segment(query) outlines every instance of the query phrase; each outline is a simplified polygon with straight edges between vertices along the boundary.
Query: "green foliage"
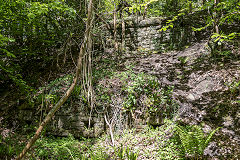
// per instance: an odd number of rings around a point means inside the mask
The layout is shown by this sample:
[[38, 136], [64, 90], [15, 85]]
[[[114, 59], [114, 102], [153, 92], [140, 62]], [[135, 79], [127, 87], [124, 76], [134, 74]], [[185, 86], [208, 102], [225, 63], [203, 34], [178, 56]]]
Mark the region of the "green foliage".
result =
[[238, 81], [234, 79], [233, 80], [233, 81], [229, 83], [225, 83], [225, 84], [229, 89], [232, 95], [233, 94], [234, 95], [240, 91], [239, 87], [240, 89], [240, 80]]
[[115, 148], [115, 153], [120, 160], [126, 160], [124, 159], [131, 160], [137, 160], [138, 154], [133, 152], [129, 147], [125, 147], [121, 146], [120, 148], [116, 149]]
[[222, 45], [222, 43], [226, 41], [230, 41], [235, 38], [236, 38], [236, 36], [240, 34], [236, 33], [230, 33], [229, 35], [225, 35], [224, 33], [219, 34], [217, 33], [213, 33], [213, 36], [212, 34], [211, 39], [214, 39], [215, 44], [217, 41], [218, 45]]
[[189, 59], [190, 58], [186, 56], [182, 56], [177, 59], [181, 62], [181, 65], [185, 65], [188, 61]]
[[2, 134], [1, 136], [0, 134], [0, 158], [4, 158], [5, 160], [5, 157], [12, 157], [21, 151], [21, 150], [23, 146], [23, 144], [18, 143], [17, 139], [16, 141], [16, 136], [11, 136], [13, 135], [3, 138]]
[[0, 52], [3, 54], [0, 54], [0, 70], [4, 72], [8, 77], [6, 78], [4, 74], [3, 73], [0, 77], [0, 80], [6, 80], [8, 78], [12, 80], [22, 91], [28, 91], [26, 92], [32, 91], [32, 88], [26, 84], [26, 83], [23, 79], [21, 75], [22, 74], [17, 73], [18, 68], [19, 70], [19, 65], [15, 64], [9, 64], [8, 59], [16, 59], [16, 55], [11, 52], [8, 51], [7, 46], [8, 43], [12, 43], [15, 42], [15, 39], [6, 37], [4, 36], [0, 33]]
[[[224, 0], [217, 4], [216, 6], [213, 1], [211, 1], [202, 6], [197, 9], [200, 10], [208, 10], [208, 14], [205, 19], [205, 26], [197, 28], [193, 27], [193, 31], [201, 31], [211, 27], [215, 28], [213, 32], [213, 30], [211, 30], [212, 34], [210, 38], [209, 38], [212, 42], [213, 44], [208, 43], [211, 50], [212, 55], [215, 56], [219, 53], [219, 55], [228, 56], [230, 55], [230, 51], [222, 51], [222, 48], [228, 44], [233, 42], [238, 38], [240, 33], [235, 32], [231, 32], [227, 34], [222, 32], [222, 29], [224, 25], [229, 25], [234, 24], [238, 21], [239, 23], [240, 15], [238, 11], [240, 6], [240, 3], [234, 0], [232, 1]], [[218, 33], [214, 33], [216, 32], [216, 27], [218, 28]]]
[[218, 128], [212, 131], [206, 136], [200, 126], [195, 125], [191, 126], [188, 126], [184, 127], [179, 125], [177, 126], [176, 127], [176, 132], [178, 135], [180, 139], [184, 152], [186, 157], [199, 158], [203, 156], [204, 149], [206, 148], [210, 141], [212, 137], [219, 129], [220, 128]]
[[[66, 93], [65, 92], [69, 87], [71, 84], [73, 80], [73, 76], [72, 74], [68, 74], [64, 76], [56, 79], [52, 81], [47, 85], [43, 87], [40, 87], [33, 96], [32, 99], [32, 103], [40, 104], [44, 103], [46, 105], [52, 105], [56, 104], [62, 95]], [[79, 86], [77, 86], [73, 92], [73, 96], [79, 97], [80, 96], [79, 92], [82, 90], [79, 91]]]
[[67, 136], [69, 137], [63, 138], [59, 138], [43, 137], [39, 139], [36, 143], [37, 148], [35, 150], [33, 154], [34, 154], [34, 157], [37, 157], [41, 159], [60, 159], [58, 160], [65, 159], [72, 159], [74, 160], [82, 157], [81, 153], [79, 152], [79, 148], [78, 146], [79, 144], [77, 140], [76, 141], [72, 135]]
[[[140, 94], [141, 94], [144, 92], [151, 92], [152, 87], [158, 87], [156, 83], [156, 79], [150, 76], [147, 79], [146, 76], [144, 73], [136, 74], [131, 70], [128, 71], [119, 75], [123, 81], [124, 82], [128, 82], [126, 78], [126, 76], [130, 78], [131, 84], [125, 83], [122, 89], [123, 91], [127, 93], [127, 97], [124, 103], [124, 109], [128, 111], [131, 111], [136, 109], [137, 105], [137, 100]], [[157, 86], [153, 86], [154, 84]], [[151, 84], [152, 86], [150, 86]]]
[[[173, 114], [174, 111], [173, 111], [176, 106], [176, 105], [172, 98], [173, 87], [169, 86], [164, 88], [161, 85], [158, 81], [156, 77], [142, 73], [137, 73], [139, 74], [134, 73], [132, 69], [130, 67], [129, 70], [125, 72], [122, 72], [116, 76], [120, 78], [123, 85], [122, 88], [123, 93], [125, 96], [125, 100], [123, 106], [123, 110], [132, 112], [138, 108], [139, 107], [144, 107], [147, 112], [151, 114], [158, 113], [160, 113], [166, 116]], [[144, 101], [143, 99], [144, 96]]]
[[[10, 67], [6, 66], [3, 61], [2, 63], [0, 60], [0, 67], [1, 71], [5, 72], [5, 74], [1, 75], [0, 78], [3, 80], [9, 79], [13, 81], [15, 84], [15, 85], [19, 87], [21, 92], [29, 94], [29, 92], [30, 94], [32, 90], [33, 91], [32, 87], [28, 85], [26, 81], [24, 81], [22, 75], [17, 72], [17, 71], [20, 67], [17, 65], [15, 65], [15, 64]], [[6, 77], [4, 76], [7, 75]]]
[[208, 43], [208, 44], [211, 49], [212, 54], [216, 55], [217, 53], [221, 56], [229, 57], [233, 53], [229, 50], [222, 50], [222, 49], [220, 50], [219, 48], [223, 48], [225, 46], [230, 43], [233, 43], [235, 38], [239, 37], [240, 33], [232, 32], [234, 33], [231, 33], [227, 35], [223, 33], [217, 34], [219, 33], [213, 33], [211, 37], [211, 40], [213, 44]]
[[171, 20], [167, 20], [166, 25], [162, 27], [159, 31], [166, 31], [170, 28], [173, 28], [174, 26], [174, 22], [179, 19], [179, 17], [183, 16], [186, 14], [182, 12], [183, 13], [179, 13], [176, 17], [175, 15]]
[[0, 69], [1, 73], [0, 80], [6, 82], [9, 80], [21, 89], [22, 92], [28, 91], [26, 92], [32, 91], [32, 89], [29, 81], [25, 80], [30, 77], [23, 76], [23, 73], [30, 68], [34, 68], [34, 61], [38, 60], [47, 61], [51, 60], [53, 54], [52, 49], [57, 47], [57, 44], [63, 43], [62, 39], [66, 39], [66, 35], [71, 31], [66, 28], [69, 28], [69, 22], [75, 19], [76, 11], [72, 8], [65, 4], [64, 1], [58, 0], [57, 1], [53, 0], [46, 1], [42, 0], [31, 2], [27, 0], [19, 0], [15, 1], [9, 0], [0, 0], [0, 15], [1, 13], [0, 22]]
[[177, 143], [173, 142], [171, 138], [166, 138], [173, 133], [175, 124], [172, 121], [166, 120], [164, 124], [160, 127], [155, 129], [148, 127], [144, 128], [141, 132], [136, 132], [135, 129], [129, 130], [124, 130], [121, 135], [115, 135], [114, 140], [115, 138], [116, 145], [113, 147], [109, 145], [109, 137], [105, 136], [95, 141], [96, 143], [90, 148], [96, 156], [99, 153], [105, 153], [105, 155], [109, 155], [109, 159], [117, 160], [126, 159], [152, 159], [177, 160], [181, 159], [181, 154], [179, 148], [181, 147]]
[[1, 34], [0, 35], [0, 48], [1, 46], [0, 51], [5, 54], [6, 54], [7, 58], [8, 57], [16, 58], [16, 56], [5, 49], [3, 48], [7, 46], [8, 42], [14, 42], [15, 40], [16, 39], [6, 37]]
[[130, 5], [132, 6], [127, 8], [129, 9], [131, 13], [135, 13], [139, 12], [140, 13], [144, 13], [145, 11], [145, 7], [147, 7], [149, 5], [154, 4], [152, 3], [156, 2], [160, 0], [143, 0], [142, 2], [138, 3], [137, 3], [134, 1], [130, 1]]
[[[147, 16], [161, 16], [168, 17], [173, 16], [179, 13], [180, 10], [185, 10], [183, 11], [187, 12], [191, 9], [189, 9], [190, 4], [192, 4], [193, 8], [198, 6], [198, 2], [194, 1], [186, 0], [169, 0], [165, 1], [157, 0], [143, 0], [137, 1], [131, 0], [127, 0], [127, 1], [131, 7], [127, 7], [126, 9], [135, 16], [137, 14], [141, 16], [142, 15], [147, 14]], [[121, 3], [121, 0], [113, 0], [115, 1], [108, 0], [104, 0], [102, 3], [101, 9], [100, 11], [104, 12], [108, 12], [112, 13], [114, 10], [114, 2], [116, 7], [118, 5]]]

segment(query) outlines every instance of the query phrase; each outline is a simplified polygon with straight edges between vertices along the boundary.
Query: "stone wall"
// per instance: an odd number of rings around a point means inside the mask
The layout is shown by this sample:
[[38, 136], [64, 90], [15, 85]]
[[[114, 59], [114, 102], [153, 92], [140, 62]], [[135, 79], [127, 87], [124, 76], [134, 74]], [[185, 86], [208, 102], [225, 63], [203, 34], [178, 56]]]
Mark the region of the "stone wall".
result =
[[[123, 50], [126, 53], [132, 52], [135, 53], [139, 51], [144, 51], [142, 52], [149, 51], [160, 52], [164, 51], [169, 48], [170, 49], [174, 49], [178, 48], [183, 47], [196, 39], [196, 35], [193, 39], [194, 32], [190, 28], [189, 24], [180, 24], [184, 26], [182, 27], [179, 23], [175, 24], [174, 29], [171, 28], [164, 32], [159, 30], [166, 24], [166, 19], [159, 17], [154, 17], [145, 19], [142, 17], [129, 17], [122, 20], [117, 21], [117, 39], [119, 48]], [[104, 24], [102, 27], [103, 37], [105, 37], [105, 52], [112, 52], [114, 47], [113, 34], [113, 30], [108, 30]], [[113, 27], [113, 22], [109, 22], [112, 29]]]
[[[50, 125], [48, 127], [48, 131], [51, 135], [66, 136], [69, 134], [75, 135], [73, 136], [78, 137], [97, 137], [103, 133], [104, 131], [104, 122], [103, 115], [101, 114], [93, 113], [90, 117], [90, 111], [87, 111], [82, 108], [81, 109], [81, 105], [77, 105], [69, 107], [68, 105], [64, 105], [56, 114]], [[90, 127], [89, 124], [89, 119], [90, 121]]]
[[[124, 49], [126, 52], [133, 51], [141, 50], [148, 51], [159, 50], [159, 40], [163, 38], [163, 34], [160, 34], [159, 30], [161, 27], [162, 18], [158, 18], [144, 19], [141, 17], [129, 17], [131, 18], [124, 19], [125, 27], [125, 38], [123, 41], [122, 34], [122, 21], [118, 21], [117, 24], [117, 35], [118, 39], [119, 47], [124, 43], [125, 43]], [[105, 30], [104, 37], [106, 37], [106, 42], [105, 40], [106, 46], [106, 52], [114, 48], [113, 36], [110, 32], [105, 29], [102, 30]], [[109, 25], [113, 26], [112, 24]]]
[[[103, 114], [95, 113], [97, 112], [92, 112], [91, 116], [89, 115], [90, 111], [86, 110], [86, 105], [85, 107], [81, 104], [74, 103], [74, 104], [65, 103], [55, 114], [53, 118], [50, 123], [47, 127], [46, 133], [49, 134], [59, 136], [66, 136], [70, 134], [71, 134], [75, 137], [79, 137], [77, 138], [84, 137], [97, 137], [103, 133], [106, 129], [105, 123], [104, 121]], [[21, 123], [22, 124], [33, 124], [34, 126], [38, 126], [40, 120], [46, 116], [46, 113], [50, 112], [50, 107], [47, 111], [45, 108], [41, 111], [36, 113], [36, 109], [31, 107], [26, 103], [23, 105], [26, 107], [19, 108], [20, 110], [18, 113], [18, 117], [16, 117]], [[89, 119], [90, 121], [90, 127], [89, 124]]]

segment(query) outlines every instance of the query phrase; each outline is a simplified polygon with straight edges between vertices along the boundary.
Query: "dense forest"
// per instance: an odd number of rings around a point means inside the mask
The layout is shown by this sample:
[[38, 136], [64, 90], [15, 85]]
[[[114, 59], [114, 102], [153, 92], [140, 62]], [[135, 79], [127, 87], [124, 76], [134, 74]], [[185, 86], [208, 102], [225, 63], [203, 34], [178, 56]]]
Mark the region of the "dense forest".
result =
[[0, 113], [0, 159], [39, 159], [110, 160], [173, 159], [240, 159], [240, 26], [240, 0], [79, 0], [0, 0]]

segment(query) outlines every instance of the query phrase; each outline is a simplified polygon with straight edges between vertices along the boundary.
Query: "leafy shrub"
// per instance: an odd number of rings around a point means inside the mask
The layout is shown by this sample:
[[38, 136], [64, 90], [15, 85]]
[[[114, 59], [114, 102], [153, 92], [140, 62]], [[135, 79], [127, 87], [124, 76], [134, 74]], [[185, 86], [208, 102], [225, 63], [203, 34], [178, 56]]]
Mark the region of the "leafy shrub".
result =
[[172, 97], [173, 87], [171, 86], [166, 87], [162, 87], [158, 80], [155, 76], [153, 76], [143, 73], [134, 73], [132, 69], [130, 67], [129, 70], [125, 72], [123, 72], [117, 75], [121, 80], [123, 84], [122, 89], [123, 94], [125, 94], [125, 100], [123, 106], [124, 111], [128, 111], [132, 112], [137, 109], [137, 108], [142, 107], [150, 114], [160, 114], [171, 117], [173, 114], [177, 106]]

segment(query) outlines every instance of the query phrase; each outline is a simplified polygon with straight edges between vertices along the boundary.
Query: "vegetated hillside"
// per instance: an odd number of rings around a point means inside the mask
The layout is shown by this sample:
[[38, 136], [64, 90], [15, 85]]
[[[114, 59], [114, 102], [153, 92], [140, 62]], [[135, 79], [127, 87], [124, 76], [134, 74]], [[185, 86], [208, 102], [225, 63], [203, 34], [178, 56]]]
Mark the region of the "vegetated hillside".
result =
[[[52, 122], [27, 155], [25, 159], [155, 159], [238, 159], [240, 154], [239, 111], [240, 92], [239, 61], [239, 27], [239, 1], [198, 1], [172, 0], [168, 1], [144, 0], [138, 4], [133, 1], [118, 1], [117, 5], [108, 0], [94, 2], [97, 20], [87, 19], [91, 27], [85, 27], [86, 17], [90, 15], [86, 12], [87, 1], [82, 2], [79, 9], [78, 3], [74, 2], [67, 4], [63, 1], [33, 2], [21, 0], [11, 3], [5, 2], [0, 4], [0, 11], [3, 15], [0, 20], [0, 51], [4, 53], [0, 57], [1, 77], [0, 84], [5, 85], [1, 90], [1, 100], [6, 102], [1, 104], [0, 115], [0, 158], [5, 159], [15, 158], [41, 121], [65, 93], [74, 79], [75, 57], [68, 53], [77, 53], [80, 48], [86, 49], [86, 54], [79, 58], [83, 65], [81, 81], [75, 87], [71, 96], [53, 118]], [[57, 70], [60, 60], [70, 65], [61, 73]], [[102, 12], [111, 13], [111, 22], [105, 20]], [[154, 25], [145, 17], [161, 16], [166, 18], [152, 18]], [[128, 21], [124, 21], [124, 17], [131, 11], [132, 15]], [[84, 27], [92, 36], [82, 36]], [[98, 26], [108, 26], [104, 29], [99, 29]], [[74, 139], [82, 137], [81, 141]], [[106, 31], [112, 36], [105, 35]], [[117, 22], [116, 17], [122, 19]], [[63, 138], [58, 136], [69, 136]], [[141, 19], [143, 23], [138, 23]]]
[[136, 65], [134, 66], [134, 70], [138, 72], [142, 72], [157, 76], [162, 86], [174, 86], [173, 92], [173, 96], [179, 106], [177, 121], [181, 124], [189, 125], [190, 124], [195, 124], [202, 125], [204, 132], [209, 131], [218, 127], [222, 127], [218, 133], [214, 137], [214, 141], [210, 143], [210, 146], [205, 150], [205, 154], [212, 156], [220, 155], [227, 158], [237, 158], [233, 155], [239, 155], [239, 148], [234, 146], [238, 146], [240, 142], [239, 121], [239, 109], [240, 105], [239, 102], [240, 96], [239, 91], [240, 87], [239, 86], [240, 70], [239, 51], [237, 51], [235, 55], [228, 57], [228, 56], [216, 58], [210, 57], [209, 52], [206, 47], [207, 41], [201, 41], [203, 42], [193, 44], [192, 46], [188, 47], [182, 51], [176, 51], [159, 54], [154, 54], [133, 60]]
[[[128, 124], [128, 118], [123, 116], [118, 119], [113, 116], [111, 121], [114, 128], [114, 148], [111, 139], [108, 135], [108, 128], [102, 139], [98, 138], [91, 143], [92, 147], [88, 146], [90, 142], [78, 141], [72, 138], [71, 145], [69, 146], [64, 139], [58, 142], [53, 138], [51, 141], [46, 139], [40, 139], [38, 146], [43, 149], [48, 148], [55, 151], [52, 153], [42, 153], [35, 148], [32, 152], [38, 157], [51, 156], [61, 153], [67, 157], [71, 155], [69, 152], [61, 151], [54, 143], [59, 143], [71, 150], [73, 157], [92, 157], [106, 159], [117, 159], [121, 157], [135, 156], [139, 159], [180, 159], [183, 157], [193, 158], [200, 157], [213, 159], [214, 158], [237, 159], [239, 154], [239, 93], [239, 55], [235, 53], [234, 58], [225, 56], [219, 60], [210, 56], [205, 41], [194, 44], [181, 51], [174, 51], [162, 53], [138, 52], [130, 57], [125, 56], [119, 61], [113, 61], [107, 57], [97, 62], [96, 67], [104, 69], [100, 71], [94, 72], [98, 75], [95, 83], [96, 91], [96, 100], [97, 106], [111, 106], [111, 108], [120, 108], [120, 110], [131, 113], [133, 117], [130, 122], [133, 130], [129, 130], [121, 125]], [[201, 144], [206, 142], [207, 136], [214, 132], [209, 143], [205, 147], [203, 153], [201, 153]], [[158, 129], [150, 129], [152, 125]], [[186, 139], [185, 144], [180, 138]], [[77, 145], [76, 149], [69, 147]], [[9, 141], [5, 139], [3, 144]], [[201, 138], [199, 135], [206, 134]], [[181, 129], [186, 131], [181, 133]]]
[[[148, 124], [155, 126], [162, 126], [160, 115], [164, 111], [164, 116], [170, 118], [169, 113], [174, 116], [174, 121], [181, 125], [200, 125], [205, 133], [212, 131], [219, 127], [222, 127], [214, 136], [213, 140], [207, 148], [204, 153], [210, 157], [224, 157], [228, 159], [237, 158], [239, 154], [240, 133], [239, 132], [239, 95], [239, 79], [240, 74], [239, 70], [240, 66], [239, 51], [237, 50], [232, 56], [225, 56], [211, 57], [209, 49], [207, 46], [207, 41], [202, 41], [192, 45], [181, 51], [174, 51], [156, 54], [149, 52], [137, 52], [137, 54], [126, 57], [122, 60], [121, 69], [117, 74], [126, 77], [121, 80], [121, 76], [109, 78], [104, 78], [101, 82], [104, 87], [109, 89], [104, 93], [110, 93], [114, 104], [119, 104], [119, 100], [125, 108], [133, 111], [135, 117], [145, 117], [145, 121], [148, 117]], [[151, 95], [147, 94], [148, 84], [152, 82], [150, 76], [157, 77], [157, 81], [162, 88], [169, 88], [173, 92], [166, 98], [172, 101], [164, 103], [164, 96], [157, 90], [161, 98], [155, 98], [155, 91], [151, 90]], [[153, 118], [146, 116], [149, 114], [151, 115], [154, 111], [150, 112], [146, 112], [146, 108], [148, 111], [156, 109], [155, 113], [160, 113], [159, 115]], [[124, 69], [124, 66], [131, 66]], [[144, 85], [140, 85], [143, 81]]]

